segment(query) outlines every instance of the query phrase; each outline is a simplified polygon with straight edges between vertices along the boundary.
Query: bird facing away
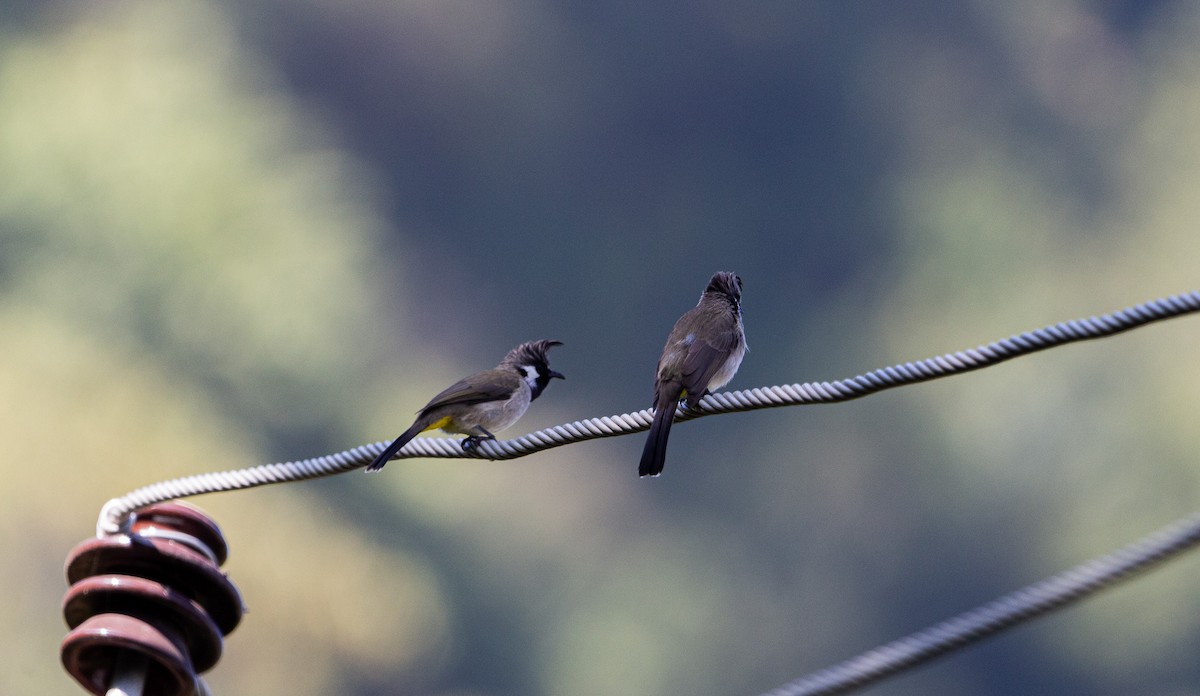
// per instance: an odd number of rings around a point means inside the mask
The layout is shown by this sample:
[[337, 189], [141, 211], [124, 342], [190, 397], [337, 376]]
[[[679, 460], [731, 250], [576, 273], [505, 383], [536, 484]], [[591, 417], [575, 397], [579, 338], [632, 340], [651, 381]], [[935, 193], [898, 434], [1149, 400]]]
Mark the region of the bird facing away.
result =
[[565, 379], [564, 375], [550, 369], [546, 352], [553, 346], [563, 345], [559, 341], [541, 340], [521, 344], [510, 351], [497, 367], [474, 374], [455, 383], [437, 395], [419, 411], [415, 422], [366, 467], [367, 472], [379, 471], [406, 444], [419, 433], [438, 428], [446, 432], [468, 435], [461, 443], [464, 450], [474, 449], [483, 439], [495, 439], [493, 433], [511, 426], [525, 413], [531, 402], [541, 394], [552, 378]]
[[657, 367], [654, 400], [654, 416], [639, 466], [639, 476], [658, 476], [664, 468], [666, 448], [677, 405], [682, 398], [690, 409], [695, 407], [704, 395], [727, 384], [737, 372], [747, 349], [740, 305], [742, 282], [741, 277], [729, 272], [717, 272], [710, 280], [697, 305], [680, 317], [670, 333]]

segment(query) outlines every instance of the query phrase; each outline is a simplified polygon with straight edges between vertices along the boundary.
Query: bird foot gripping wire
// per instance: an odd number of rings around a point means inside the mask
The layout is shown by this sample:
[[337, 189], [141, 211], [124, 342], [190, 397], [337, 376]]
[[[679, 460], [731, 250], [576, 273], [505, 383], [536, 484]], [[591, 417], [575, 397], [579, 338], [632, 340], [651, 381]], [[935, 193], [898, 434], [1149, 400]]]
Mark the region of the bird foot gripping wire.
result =
[[195, 506], [170, 501], [145, 507], [127, 519], [120, 533], [101, 535], [76, 545], [68, 557], [65, 570], [70, 587], [63, 601], [63, 616], [71, 631], [60, 646], [63, 665], [87, 692], [98, 695], [113, 693], [146, 696], [187, 696], [210, 693], [199, 675], [215, 666], [221, 654], [223, 637], [236, 628], [245, 610], [239, 592], [220, 569], [229, 551], [218, 525]]

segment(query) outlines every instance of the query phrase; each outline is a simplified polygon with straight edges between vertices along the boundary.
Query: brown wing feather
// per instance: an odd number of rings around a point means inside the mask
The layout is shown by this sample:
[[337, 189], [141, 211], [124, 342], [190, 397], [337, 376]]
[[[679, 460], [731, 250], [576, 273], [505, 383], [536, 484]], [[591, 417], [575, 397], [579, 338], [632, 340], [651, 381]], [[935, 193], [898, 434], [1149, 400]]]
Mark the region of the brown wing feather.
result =
[[422, 415], [437, 407], [459, 404], [471, 404], [508, 399], [519, 386], [521, 378], [510, 372], [498, 370], [490, 370], [485, 372], [474, 374], [455, 383], [435, 396], [419, 411]]
[[[698, 306], [682, 316], [673, 329], [668, 341], [668, 348], [663, 354], [664, 364], [660, 364], [659, 377], [661, 381], [679, 381], [687, 393], [688, 406], [694, 406], [700, 400], [712, 378], [735, 348], [736, 336], [736, 318], [730, 313], [705, 312]], [[693, 333], [698, 335], [691, 344], [683, 346], [686, 337], [684, 327], [706, 319], [706, 324], [698, 325]], [[709, 340], [698, 336], [715, 337], [715, 340]]]

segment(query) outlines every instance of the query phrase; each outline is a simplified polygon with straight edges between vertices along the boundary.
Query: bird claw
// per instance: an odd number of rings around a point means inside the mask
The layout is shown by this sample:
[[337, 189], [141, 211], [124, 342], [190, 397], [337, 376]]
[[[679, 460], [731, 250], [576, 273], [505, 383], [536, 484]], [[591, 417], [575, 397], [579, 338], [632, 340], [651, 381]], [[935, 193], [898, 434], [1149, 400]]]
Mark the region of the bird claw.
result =
[[475, 426], [475, 430], [483, 434], [480, 435], [472, 435], [467, 437], [462, 441], [461, 446], [464, 451], [471, 451], [477, 448], [483, 440], [495, 440], [496, 438], [492, 433], [480, 426]]

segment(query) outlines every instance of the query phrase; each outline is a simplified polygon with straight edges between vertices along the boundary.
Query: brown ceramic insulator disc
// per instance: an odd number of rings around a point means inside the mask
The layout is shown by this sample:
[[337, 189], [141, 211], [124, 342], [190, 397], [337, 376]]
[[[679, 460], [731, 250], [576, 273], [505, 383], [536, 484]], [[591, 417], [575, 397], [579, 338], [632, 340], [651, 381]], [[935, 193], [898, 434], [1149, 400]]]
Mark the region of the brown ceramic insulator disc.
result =
[[87, 619], [64, 638], [61, 648], [61, 659], [66, 670], [86, 689], [97, 696], [104, 696], [117, 674], [118, 665], [123, 654], [131, 651], [147, 658], [143, 696], [190, 696], [195, 692], [196, 679], [191, 663], [179, 639], [140, 619], [120, 614], [101, 614]]
[[120, 535], [86, 540], [73, 549], [67, 560], [66, 571], [68, 582], [72, 585], [88, 577], [99, 575], [127, 575], [149, 579], [171, 588], [199, 604], [225, 635], [239, 624], [245, 609], [239, 591], [209, 558], [181, 543], [159, 538], [148, 539]]
[[86, 578], [71, 586], [63, 602], [63, 615], [69, 627], [74, 629], [91, 617], [100, 614], [121, 614], [136, 617], [156, 626], [169, 626], [183, 640], [195, 671], [202, 673], [214, 667], [221, 655], [222, 641], [220, 630], [202, 607], [179, 592], [154, 581], [126, 575], [100, 575]]
[[223, 565], [228, 557], [228, 548], [221, 531], [214, 521], [194, 506], [187, 503], [176, 501], [152, 505], [136, 511], [131, 528], [134, 533], [140, 533], [148, 529], [165, 528], [176, 531], [194, 538], [212, 552], [218, 565]]

